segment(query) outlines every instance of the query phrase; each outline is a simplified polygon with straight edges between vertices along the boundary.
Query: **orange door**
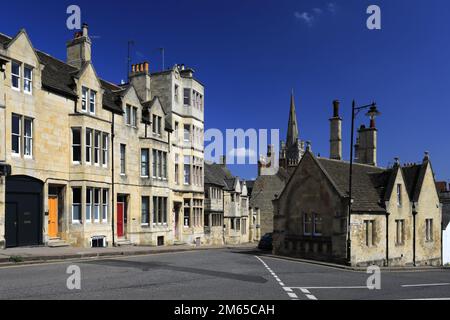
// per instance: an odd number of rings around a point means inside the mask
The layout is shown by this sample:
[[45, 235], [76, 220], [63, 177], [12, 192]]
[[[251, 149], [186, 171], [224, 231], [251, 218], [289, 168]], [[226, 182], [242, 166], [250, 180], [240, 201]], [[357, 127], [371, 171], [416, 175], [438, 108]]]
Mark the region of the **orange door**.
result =
[[48, 209], [49, 207], [48, 226], [48, 236], [51, 238], [56, 238], [58, 235], [58, 199], [55, 197], [51, 197], [53, 198], [49, 198]]

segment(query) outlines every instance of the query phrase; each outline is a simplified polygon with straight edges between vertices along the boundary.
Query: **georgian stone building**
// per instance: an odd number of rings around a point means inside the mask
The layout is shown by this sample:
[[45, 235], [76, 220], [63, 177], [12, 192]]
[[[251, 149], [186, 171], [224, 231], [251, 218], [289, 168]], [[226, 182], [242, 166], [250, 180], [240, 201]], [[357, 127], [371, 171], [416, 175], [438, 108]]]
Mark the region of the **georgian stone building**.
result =
[[98, 76], [91, 59], [92, 45], [87, 24], [67, 44], [67, 60], [64, 62], [34, 48], [26, 32], [22, 30], [13, 38], [0, 34], [0, 173], [0, 247], [40, 245], [108, 246], [125, 244], [146, 245], [169, 245], [176, 242], [197, 244], [203, 242], [203, 134], [204, 88], [193, 76], [193, 70], [180, 65], [161, 73], [149, 73], [149, 63], [133, 65], [127, 84], [117, 85], [106, 81]]
[[331, 159], [316, 157], [308, 146], [305, 154], [280, 195], [274, 202], [274, 253], [311, 259], [340, 262], [354, 266], [364, 266], [372, 264], [395, 266], [416, 265], [441, 265], [441, 230], [442, 212], [431, 163], [427, 152], [422, 163], [402, 166], [397, 159], [392, 168], [381, 168], [376, 165], [377, 144], [375, 120], [372, 118], [370, 128], [362, 127], [359, 131], [357, 154], [358, 160], [353, 168], [352, 209], [349, 218], [349, 163], [342, 160], [342, 146], [335, 146], [341, 142], [341, 120], [339, 116], [339, 104], [334, 102], [334, 116], [331, 120]]
[[238, 178], [233, 176], [226, 166], [225, 158], [221, 164], [209, 163], [205, 163], [205, 237], [207, 242], [214, 245], [229, 244], [238, 244], [251, 242], [259, 240], [260, 236], [259, 225], [259, 212], [249, 208], [249, 200], [246, 182]]

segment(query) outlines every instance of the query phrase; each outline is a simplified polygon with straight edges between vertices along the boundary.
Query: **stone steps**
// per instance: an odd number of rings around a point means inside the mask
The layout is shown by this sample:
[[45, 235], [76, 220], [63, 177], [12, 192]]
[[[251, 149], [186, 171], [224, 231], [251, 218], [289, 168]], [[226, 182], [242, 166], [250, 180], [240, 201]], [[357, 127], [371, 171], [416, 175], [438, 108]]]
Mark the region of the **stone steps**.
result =
[[48, 247], [52, 248], [69, 247], [70, 245], [66, 242], [64, 240], [58, 239], [50, 239], [47, 244]]

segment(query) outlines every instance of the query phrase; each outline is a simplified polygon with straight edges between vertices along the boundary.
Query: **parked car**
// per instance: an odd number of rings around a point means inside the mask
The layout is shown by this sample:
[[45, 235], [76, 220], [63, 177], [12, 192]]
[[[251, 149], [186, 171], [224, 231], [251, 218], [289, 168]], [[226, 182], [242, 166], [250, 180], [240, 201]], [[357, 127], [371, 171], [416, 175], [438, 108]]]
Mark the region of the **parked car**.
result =
[[272, 233], [266, 233], [261, 239], [258, 245], [258, 249], [270, 251], [273, 249], [273, 237]]

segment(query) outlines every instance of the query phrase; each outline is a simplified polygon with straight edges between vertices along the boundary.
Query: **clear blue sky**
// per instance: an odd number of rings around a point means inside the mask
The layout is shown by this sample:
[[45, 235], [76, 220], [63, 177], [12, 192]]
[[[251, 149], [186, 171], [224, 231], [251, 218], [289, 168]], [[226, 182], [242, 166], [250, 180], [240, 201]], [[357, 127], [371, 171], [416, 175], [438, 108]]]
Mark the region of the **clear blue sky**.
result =
[[[0, 32], [13, 35], [22, 27], [26, 28], [35, 47], [65, 60], [65, 42], [72, 37], [73, 32], [66, 29], [66, 7], [71, 4], [78, 4], [82, 10], [82, 20], [89, 24], [94, 43], [93, 58], [97, 72], [105, 79], [118, 82], [125, 77], [127, 40], [134, 40], [133, 62], [150, 61], [152, 71], [160, 70], [162, 62], [157, 47], [166, 47], [166, 66], [182, 62], [196, 69], [196, 76], [206, 85], [206, 128], [257, 128], [280, 128], [282, 138], [286, 133], [291, 88], [295, 89], [301, 139], [312, 141], [313, 151], [328, 157], [329, 123], [332, 99], [341, 99], [344, 121], [344, 151], [347, 159], [349, 153], [350, 109], [353, 98], [363, 105], [376, 99], [383, 114], [378, 120], [379, 136], [379, 163], [386, 166], [397, 155], [404, 163], [421, 161], [425, 150], [430, 152], [437, 179], [450, 180], [450, 41], [449, 0], [391, 0], [387, 1], [343, 0], [268, 1], [264, 0], [245, 0], [214, 1], [208, 0], [158, 1], [9, 1], [3, 9]], [[366, 9], [371, 4], [378, 4], [382, 10], [382, 31], [369, 31], [366, 27]], [[246, 178], [256, 177], [256, 168], [252, 166], [235, 166], [232, 171]], [[359, 116], [357, 124], [367, 121], [364, 116]]]

